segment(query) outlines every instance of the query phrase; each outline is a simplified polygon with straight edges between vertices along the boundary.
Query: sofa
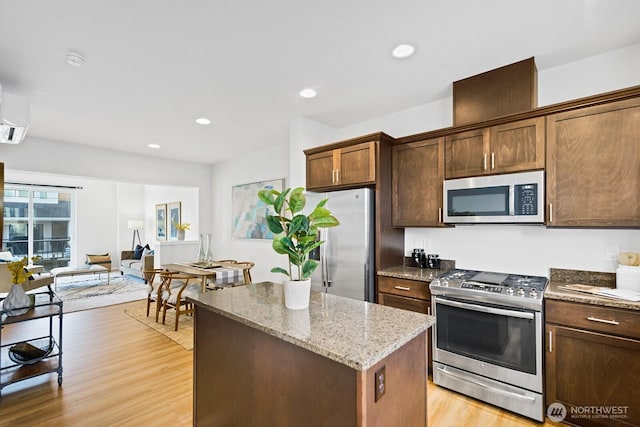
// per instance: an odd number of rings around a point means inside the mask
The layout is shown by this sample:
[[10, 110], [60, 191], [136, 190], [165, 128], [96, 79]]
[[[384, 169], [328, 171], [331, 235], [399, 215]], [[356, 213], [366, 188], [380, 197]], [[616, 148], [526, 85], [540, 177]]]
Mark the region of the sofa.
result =
[[148, 271], [153, 270], [154, 266], [154, 256], [152, 251], [143, 253], [139, 259], [136, 259], [134, 255], [136, 251], [132, 250], [122, 250], [120, 258], [120, 271], [121, 275], [127, 274], [136, 276], [142, 278], [147, 284], [150, 275], [144, 271]]

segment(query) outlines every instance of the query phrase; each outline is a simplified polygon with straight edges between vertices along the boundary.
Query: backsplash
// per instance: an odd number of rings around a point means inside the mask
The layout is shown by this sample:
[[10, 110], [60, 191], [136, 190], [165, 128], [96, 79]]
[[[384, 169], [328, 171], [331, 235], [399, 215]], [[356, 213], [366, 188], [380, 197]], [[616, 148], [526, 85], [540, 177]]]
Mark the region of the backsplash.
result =
[[580, 284], [605, 287], [614, 288], [616, 287], [616, 274], [614, 273], [564, 269], [550, 268], [550, 281], [571, 284]]

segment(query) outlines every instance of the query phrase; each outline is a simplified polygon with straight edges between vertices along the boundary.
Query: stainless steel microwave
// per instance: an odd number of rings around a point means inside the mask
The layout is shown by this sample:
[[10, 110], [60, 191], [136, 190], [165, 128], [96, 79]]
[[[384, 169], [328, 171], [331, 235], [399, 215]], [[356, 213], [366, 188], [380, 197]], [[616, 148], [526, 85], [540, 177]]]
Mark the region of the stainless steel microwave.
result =
[[526, 172], [445, 180], [443, 185], [444, 223], [544, 223], [544, 170]]

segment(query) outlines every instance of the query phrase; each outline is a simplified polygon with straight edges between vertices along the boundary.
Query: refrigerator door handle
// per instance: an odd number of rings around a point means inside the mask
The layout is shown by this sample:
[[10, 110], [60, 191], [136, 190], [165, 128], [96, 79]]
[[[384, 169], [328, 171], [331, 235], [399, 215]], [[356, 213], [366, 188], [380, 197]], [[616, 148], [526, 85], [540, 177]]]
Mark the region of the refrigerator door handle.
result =
[[[320, 278], [322, 281], [322, 286], [326, 288], [328, 286], [327, 275], [328, 274], [327, 269], [327, 244], [326, 242], [322, 245], [320, 245]], [[322, 242], [322, 234], [325, 231], [318, 230], [318, 240]]]
[[325, 242], [323, 246], [324, 248], [324, 256], [322, 257], [323, 261], [324, 269], [324, 283], [327, 288], [331, 286], [332, 281], [330, 276], [329, 267], [329, 263], [327, 257], [329, 249], [330, 241], [330, 233], [328, 228], [325, 233]]

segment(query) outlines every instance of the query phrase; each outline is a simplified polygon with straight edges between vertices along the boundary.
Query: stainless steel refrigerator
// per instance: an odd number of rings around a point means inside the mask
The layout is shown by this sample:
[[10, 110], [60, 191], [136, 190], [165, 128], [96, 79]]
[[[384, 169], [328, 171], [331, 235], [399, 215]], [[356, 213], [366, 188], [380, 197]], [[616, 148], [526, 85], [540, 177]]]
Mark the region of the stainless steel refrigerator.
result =
[[326, 242], [311, 254], [311, 258], [317, 260], [319, 264], [311, 279], [312, 290], [319, 291], [355, 299], [374, 302], [375, 296], [374, 217], [374, 192], [370, 189], [355, 189], [322, 193], [306, 192], [307, 203], [305, 209], [310, 211], [321, 199], [328, 198], [326, 206], [339, 221], [340, 225], [336, 227], [320, 229], [320, 238]]

